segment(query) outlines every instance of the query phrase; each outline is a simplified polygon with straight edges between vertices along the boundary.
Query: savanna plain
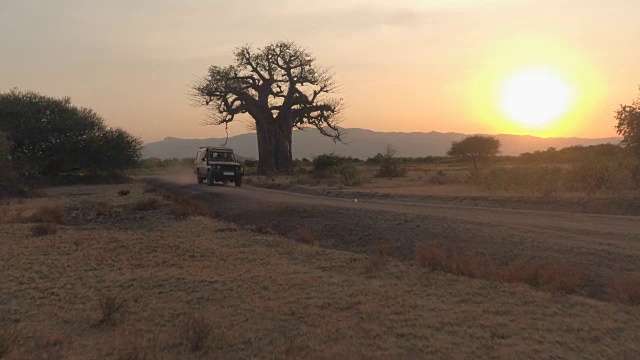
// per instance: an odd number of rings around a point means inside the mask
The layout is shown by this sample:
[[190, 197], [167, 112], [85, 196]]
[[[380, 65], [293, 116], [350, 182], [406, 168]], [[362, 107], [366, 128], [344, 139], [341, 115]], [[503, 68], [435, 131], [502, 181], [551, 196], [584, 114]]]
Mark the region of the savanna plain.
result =
[[[483, 188], [449, 181], [457, 173], [448, 167], [425, 171], [417, 169], [395, 179], [368, 178], [366, 167], [359, 165], [355, 184], [340, 170], [329, 176], [296, 175], [285, 179], [250, 176], [245, 187], [197, 185], [187, 169], [140, 174], [130, 183], [111, 185], [81, 185], [45, 188], [38, 197], [3, 199], [0, 210], [0, 359], [408, 359], [535, 358], [632, 359], [640, 357], [640, 280], [637, 270], [639, 247], [634, 211], [621, 194], [591, 195], [588, 201], [546, 189], [516, 197], [501, 188], [489, 193]], [[609, 206], [599, 211], [584, 206], [598, 201]], [[565, 205], [575, 212], [554, 212]], [[505, 207], [505, 198], [518, 205]]]

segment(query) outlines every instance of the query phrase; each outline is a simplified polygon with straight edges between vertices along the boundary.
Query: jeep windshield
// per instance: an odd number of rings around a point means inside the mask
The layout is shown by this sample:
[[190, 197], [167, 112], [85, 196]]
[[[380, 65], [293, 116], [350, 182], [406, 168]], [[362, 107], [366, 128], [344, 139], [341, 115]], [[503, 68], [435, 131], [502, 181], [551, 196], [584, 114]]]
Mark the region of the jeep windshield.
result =
[[236, 162], [236, 160], [234, 154], [230, 152], [210, 152], [209, 155], [209, 160], [213, 161], [228, 162]]

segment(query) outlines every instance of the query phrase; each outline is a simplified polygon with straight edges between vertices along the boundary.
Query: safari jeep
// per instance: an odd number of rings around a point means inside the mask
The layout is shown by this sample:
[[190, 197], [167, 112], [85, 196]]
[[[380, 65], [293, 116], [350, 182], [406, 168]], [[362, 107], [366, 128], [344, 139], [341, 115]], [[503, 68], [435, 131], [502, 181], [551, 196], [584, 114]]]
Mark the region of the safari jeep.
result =
[[225, 184], [232, 182], [239, 188], [242, 184], [242, 179], [244, 175], [244, 167], [238, 163], [232, 149], [221, 147], [200, 147], [196, 155], [194, 166], [194, 172], [200, 185], [206, 181], [209, 186], [217, 182], [221, 182]]

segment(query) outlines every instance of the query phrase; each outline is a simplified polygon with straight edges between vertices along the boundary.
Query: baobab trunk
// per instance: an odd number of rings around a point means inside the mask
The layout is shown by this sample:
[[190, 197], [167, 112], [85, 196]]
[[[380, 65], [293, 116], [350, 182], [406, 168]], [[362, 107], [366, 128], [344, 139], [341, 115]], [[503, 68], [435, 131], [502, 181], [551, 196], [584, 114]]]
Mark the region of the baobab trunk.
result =
[[258, 160], [257, 174], [264, 175], [276, 172], [275, 163], [274, 147], [272, 143], [272, 137], [270, 136], [269, 125], [269, 119], [256, 120], [256, 131], [258, 142]]

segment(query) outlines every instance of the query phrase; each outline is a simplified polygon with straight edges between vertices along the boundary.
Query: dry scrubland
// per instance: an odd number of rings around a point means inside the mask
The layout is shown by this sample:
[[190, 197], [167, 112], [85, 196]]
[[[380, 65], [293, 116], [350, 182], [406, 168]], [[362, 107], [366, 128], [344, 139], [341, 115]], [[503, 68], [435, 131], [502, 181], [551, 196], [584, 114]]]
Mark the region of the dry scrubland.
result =
[[425, 248], [416, 255], [421, 264], [403, 263], [387, 258], [384, 249], [366, 256], [315, 247], [319, 235], [302, 229], [287, 239], [250, 228], [239, 228], [210, 217], [207, 207], [188, 198], [174, 199], [140, 183], [114, 186], [84, 186], [50, 189], [44, 198], [4, 201], [0, 208], [0, 358], [13, 359], [176, 359], [236, 358], [241, 359], [282, 359], [495, 358], [499, 359], [530, 358], [634, 359], [640, 357], [640, 307], [565, 295], [557, 291], [540, 291], [526, 285], [452, 275], [436, 249]]

